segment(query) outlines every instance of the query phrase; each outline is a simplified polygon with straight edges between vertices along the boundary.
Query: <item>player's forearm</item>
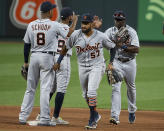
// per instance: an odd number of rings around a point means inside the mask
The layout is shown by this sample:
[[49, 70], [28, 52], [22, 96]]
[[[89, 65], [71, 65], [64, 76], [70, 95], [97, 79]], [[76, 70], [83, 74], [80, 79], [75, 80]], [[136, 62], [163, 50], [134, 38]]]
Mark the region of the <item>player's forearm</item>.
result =
[[66, 54], [68, 50], [65, 45], [64, 45], [60, 53], [60, 55], [57, 61], [58, 64], [60, 64]]
[[66, 54], [68, 50], [66, 47], [66, 45], [64, 45], [60, 53], [60, 55], [66, 55]]
[[68, 33], [67, 36], [68, 37], [72, 36], [71, 35], [74, 31], [76, 26], [72, 26], [72, 28], [71, 26]]
[[131, 45], [124, 45], [120, 48], [124, 49], [124, 51], [132, 53], [139, 53], [139, 47]]
[[76, 19], [75, 21], [73, 21], [69, 29], [69, 31], [67, 35], [67, 37], [70, 37], [71, 35], [74, 31], [76, 27], [77, 21]]
[[29, 54], [30, 52], [31, 44], [24, 43], [24, 63], [28, 63]]

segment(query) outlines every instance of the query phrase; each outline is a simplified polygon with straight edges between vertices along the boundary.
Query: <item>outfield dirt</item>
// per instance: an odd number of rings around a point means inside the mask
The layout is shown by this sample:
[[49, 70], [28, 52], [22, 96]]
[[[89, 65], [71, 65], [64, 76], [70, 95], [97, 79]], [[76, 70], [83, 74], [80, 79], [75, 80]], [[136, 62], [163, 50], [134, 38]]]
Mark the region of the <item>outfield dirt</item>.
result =
[[[82, 131], [87, 130], [83, 127], [87, 124], [89, 116], [89, 111], [88, 109], [74, 108], [63, 108], [61, 114], [62, 118], [70, 122], [70, 125], [61, 126], [58, 125], [54, 127], [43, 127], [35, 126], [37, 127], [26, 125], [20, 125], [18, 121], [18, 116], [20, 109], [20, 107], [8, 106], [0, 106], [0, 131]], [[103, 109], [98, 109], [98, 112], [101, 114], [102, 118], [99, 122], [96, 131], [164, 131], [164, 112], [148, 111], [137, 111], [136, 114], [136, 120], [134, 124], [129, 124], [128, 121], [128, 112], [126, 111], [122, 111], [120, 117], [120, 122], [122, 122], [118, 125], [111, 125], [109, 122], [109, 118], [110, 114], [109, 110]], [[27, 120], [34, 120], [36, 116], [39, 111], [39, 107], [35, 107], [32, 112], [29, 119]]]

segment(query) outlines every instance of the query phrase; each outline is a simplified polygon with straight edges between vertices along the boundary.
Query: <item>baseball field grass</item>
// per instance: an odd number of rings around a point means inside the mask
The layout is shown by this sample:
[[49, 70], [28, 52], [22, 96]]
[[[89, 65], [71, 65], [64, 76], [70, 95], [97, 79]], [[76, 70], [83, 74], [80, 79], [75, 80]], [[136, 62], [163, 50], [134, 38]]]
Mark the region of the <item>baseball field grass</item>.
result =
[[[137, 76], [136, 80], [137, 94], [137, 104], [138, 110], [155, 110], [164, 111], [164, 47], [157, 47], [141, 46], [140, 51], [137, 57]], [[26, 87], [26, 81], [21, 77], [20, 72], [21, 67], [23, 63], [23, 44], [17, 43], [5, 43], [1, 42], [0, 45], [0, 105], [7, 105], [20, 106], [22, 102], [24, 94]], [[71, 58], [71, 79], [69, 84], [67, 93], [65, 96], [64, 107], [75, 107], [86, 108], [87, 106], [82, 96], [80, 84], [78, 75], [78, 71], [77, 60], [75, 54], [75, 49]], [[111, 86], [108, 85], [105, 74], [98, 90], [98, 108], [103, 108], [110, 109], [111, 97]], [[122, 109], [127, 109], [127, 105], [126, 88], [124, 81], [121, 91], [122, 97]], [[39, 87], [36, 92], [35, 101], [35, 106], [39, 106]], [[108, 53], [105, 49], [104, 54], [106, 59], [110, 59]], [[51, 106], [54, 106], [54, 95], [51, 102]]]

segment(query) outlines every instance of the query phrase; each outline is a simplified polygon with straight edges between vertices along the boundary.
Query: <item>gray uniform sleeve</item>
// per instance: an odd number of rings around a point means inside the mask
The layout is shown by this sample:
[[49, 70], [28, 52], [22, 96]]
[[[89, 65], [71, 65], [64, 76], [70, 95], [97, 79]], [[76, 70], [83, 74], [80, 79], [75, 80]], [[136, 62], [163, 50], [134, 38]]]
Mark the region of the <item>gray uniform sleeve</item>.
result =
[[110, 49], [115, 47], [115, 43], [114, 43], [108, 38], [106, 34], [104, 34], [102, 44], [104, 45], [102, 46], [109, 50]]
[[63, 27], [59, 22], [57, 25], [57, 29], [56, 27], [57, 31], [57, 34], [61, 35], [65, 40], [67, 37], [68, 31], [69, 33], [69, 28], [67, 28]]
[[135, 30], [131, 30], [130, 32], [131, 40], [131, 45], [133, 45], [139, 47], [139, 41], [138, 36]]
[[30, 38], [30, 24], [29, 24], [26, 31], [25, 35], [23, 41], [24, 39], [24, 43], [31, 43]]
[[112, 37], [111, 32], [112, 28], [107, 29], [105, 32], [104, 32], [111, 41], [112, 39]]
[[77, 29], [76, 31], [73, 32], [66, 42], [66, 47], [68, 50], [72, 48], [75, 44], [75, 40], [78, 33]]
[[66, 47], [68, 50], [72, 48], [74, 46], [73, 42], [74, 44], [73, 40], [74, 41], [72, 36], [71, 34], [71, 38], [70, 36], [66, 42]]

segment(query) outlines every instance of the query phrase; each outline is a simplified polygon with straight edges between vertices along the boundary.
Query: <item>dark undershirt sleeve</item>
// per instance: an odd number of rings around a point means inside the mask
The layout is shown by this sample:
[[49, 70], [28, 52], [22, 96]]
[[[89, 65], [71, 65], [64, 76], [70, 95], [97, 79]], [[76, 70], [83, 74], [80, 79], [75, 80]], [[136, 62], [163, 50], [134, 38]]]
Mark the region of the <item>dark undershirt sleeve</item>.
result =
[[111, 64], [114, 60], [116, 52], [116, 47], [112, 48], [110, 50], [110, 62]]
[[31, 44], [27, 43], [24, 43], [24, 62], [27, 63], [28, 63], [28, 59], [31, 47]]

